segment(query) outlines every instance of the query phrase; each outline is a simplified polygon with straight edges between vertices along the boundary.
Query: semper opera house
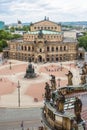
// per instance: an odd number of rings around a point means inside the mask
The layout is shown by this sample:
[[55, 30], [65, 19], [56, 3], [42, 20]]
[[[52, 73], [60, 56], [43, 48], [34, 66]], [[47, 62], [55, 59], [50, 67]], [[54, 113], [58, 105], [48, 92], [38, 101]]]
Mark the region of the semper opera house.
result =
[[45, 18], [44, 20], [35, 23], [30, 25], [30, 31], [27, 31], [29, 32], [23, 34], [23, 38], [20, 40], [14, 40], [8, 41], [8, 48], [3, 50], [4, 54], [4, 57], [8, 57], [10, 59], [14, 59], [24, 61], [32, 60], [30, 61], [35, 62], [54, 62], [63, 61], [76, 60], [78, 57], [78, 43], [76, 39], [72, 38], [65, 38], [62, 31], [61, 25], [57, 23], [53, 22], [48, 19]]

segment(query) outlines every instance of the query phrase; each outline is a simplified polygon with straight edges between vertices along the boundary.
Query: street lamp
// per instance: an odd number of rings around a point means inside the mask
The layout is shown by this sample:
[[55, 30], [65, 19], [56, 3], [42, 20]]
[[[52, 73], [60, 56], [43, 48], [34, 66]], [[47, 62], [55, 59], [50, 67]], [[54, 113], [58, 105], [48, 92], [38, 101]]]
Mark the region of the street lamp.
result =
[[58, 82], [58, 87], [60, 87], [60, 83], [61, 79], [59, 77]]
[[12, 67], [11, 66], [11, 62], [9, 62], [10, 66], [10, 71]]
[[18, 79], [18, 87], [17, 85], [18, 91], [18, 107], [20, 107], [20, 83]]
[[60, 64], [61, 66], [61, 72], [62, 70], [62, 63]]

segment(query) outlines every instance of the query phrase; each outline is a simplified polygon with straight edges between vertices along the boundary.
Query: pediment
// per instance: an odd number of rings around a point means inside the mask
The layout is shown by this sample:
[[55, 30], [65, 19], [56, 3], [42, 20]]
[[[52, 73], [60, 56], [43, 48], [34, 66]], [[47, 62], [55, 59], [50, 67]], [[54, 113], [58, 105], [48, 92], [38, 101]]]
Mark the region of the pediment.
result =
[[42, 25], [46, 26], [53, 25], [54, 26], [58, 26], [58, 24], [54, 22], [46, 20], [42, 20], [44, 21], [40, 21], [33, 24], [34, 25], [44, 26]]

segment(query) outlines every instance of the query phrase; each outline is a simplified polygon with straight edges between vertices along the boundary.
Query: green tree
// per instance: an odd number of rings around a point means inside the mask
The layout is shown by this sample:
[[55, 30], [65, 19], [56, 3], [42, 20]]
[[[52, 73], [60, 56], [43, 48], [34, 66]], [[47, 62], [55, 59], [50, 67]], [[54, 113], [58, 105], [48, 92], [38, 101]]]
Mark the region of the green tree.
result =
[[13, 35], [12, 39], [17, 39], [22, 37], [22, 35], [18, 34], [13, 34], [12, 37]]
[[87, 35], [81, 37], [77, 40], [79, 41], [79, 45], [80, 47], [84, 47], [84, 48], [87, 52]]
[[10, 29], [10, 32], [15, 32], [15, 27], [12, 26]]
[[11, 34], [11, 33], [4, 30], [0, 30], [0, 52], [3, 51], [3, 48], [7, 47], [7, 40], [18, 39], [16, 38], [21, 38], [22, 36], [18, 34]]
[[30, 30], [30, 26], [25, 26], [24, 24], [23, 29], [23, 31], [27, 31], [26, 32]]

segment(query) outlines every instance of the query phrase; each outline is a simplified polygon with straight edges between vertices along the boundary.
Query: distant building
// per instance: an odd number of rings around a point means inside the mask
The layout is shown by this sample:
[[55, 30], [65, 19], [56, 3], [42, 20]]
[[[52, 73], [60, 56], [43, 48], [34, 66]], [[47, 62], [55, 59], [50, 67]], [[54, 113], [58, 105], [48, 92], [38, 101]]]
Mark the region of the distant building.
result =
[[76, 31], [72, 30], [68, 31], [64, 31], [64, 37], [70, 37], [76, 39]]
[[19, 20], [18, 19], [17, 23], [13, 23], [8, 25], [8, 27], [9, 29], [13, 27], [16, 28], [22, 28], [23, 26], [22, 22]]
[[39, 22], [37, 22], [33, 24], [31, 24], [30, 29], [31, 31], [28, 32], [23, 35], [23, 39], [19, 40], [15, 40], [11, 41], [8, 42], [8, 50], [3, 50], [4, 54], [4, 57], [7, 57], [11, 59], [15, 59], [24, 61], [28, 61], [29, 59], [33, 62], [54, 62], [63, 61], [76, 60], [78, 57], [78, 43], [76, 39], [74, 38], [68, 37], [64, 37], [64, 35], [61, 28], [61, 25], [53, 22], [48, 19], [49, 18], [45, 19]]
[[2, 21], [0, 21], [0, 30], [4, 29], [5, 25], [6, 24]]
[[22, 28], [23, 26], [21, 21], [19, 20], [18, 19], [17, 26], [18, 28]]
[[27, 32], [25, 31], [16, 31], [11, 34], [18, 34], [22, 35]]
[[76, 33], [76, 37], [78, 38], [83, 36], [85, 35], [81, 32], [77, 32], [79, 33]]

